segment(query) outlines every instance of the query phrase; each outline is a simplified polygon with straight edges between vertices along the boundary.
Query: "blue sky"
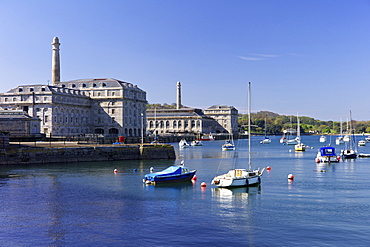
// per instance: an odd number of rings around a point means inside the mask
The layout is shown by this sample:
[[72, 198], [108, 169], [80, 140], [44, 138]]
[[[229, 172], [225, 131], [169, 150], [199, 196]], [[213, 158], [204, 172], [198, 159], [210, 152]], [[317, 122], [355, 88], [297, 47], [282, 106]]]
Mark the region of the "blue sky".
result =
[[51, 77], [51, 43], [54, 36], [60, 37], [61, 79], [65, 81], [86, 78], [102, 78], [109, 77], [131, 82], [146, 91], [149, 103], [176, 103], [176, 82], [180, 81], [182, 85], [182, 103], [189, 107], [205, 108], [217, 104], [231, 105], [245, 113], [247, 98], [247, 82], [252, 82], [252, 112], [264, 110], [287, 115], [301, 115], [323, 120], [339, 120], [348, 118], [350, 109], [354, 120], [370, 120], [369, 98], [370, 86], [370, 0], [239, 0], [130, 0], [75, 0], [71, 1], [35, 0], [30, 1], [0, 0], [0, 93], [20, 85], [47, 84]]

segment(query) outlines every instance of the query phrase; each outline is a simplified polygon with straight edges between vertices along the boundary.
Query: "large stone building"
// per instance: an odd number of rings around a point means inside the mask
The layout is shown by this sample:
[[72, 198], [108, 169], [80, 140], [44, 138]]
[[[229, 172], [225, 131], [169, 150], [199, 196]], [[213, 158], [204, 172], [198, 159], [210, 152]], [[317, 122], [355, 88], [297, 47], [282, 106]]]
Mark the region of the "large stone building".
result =
[[100, 134], [106, 136], [140, 136], [143, 127], [144, 129], [143, 122], [146, 116], [146, 92], [131, 83], [110, 78], [96, 79], [84, 79], [65, 82], [60, 82], [59, 40], [55, 37], [53, 40], [52, 73], [52, 85], [27, 85], [14, 88], [5, 93], [0, 93], [0, 110], [8, 111], [13, 110], [21, 110], [30, 116], [39, 118], [41, 122], [40, 132], [50, 136], [76, 136], [88, 134]]
[[177, 81], [177, 92], [176, 109], [147, 109], [147, 129], [150, 133], [159, 135], [162, 134], [170, 134], [191, 133], [200, 135], [206, 133], [228, 133], [236, 135], [238, 132], [238, 111], [233, 106], [217, 105], [211, 106], [210, 108], [203, 110], [195, 108], [184, 107], [181, 103], [181, 83]]

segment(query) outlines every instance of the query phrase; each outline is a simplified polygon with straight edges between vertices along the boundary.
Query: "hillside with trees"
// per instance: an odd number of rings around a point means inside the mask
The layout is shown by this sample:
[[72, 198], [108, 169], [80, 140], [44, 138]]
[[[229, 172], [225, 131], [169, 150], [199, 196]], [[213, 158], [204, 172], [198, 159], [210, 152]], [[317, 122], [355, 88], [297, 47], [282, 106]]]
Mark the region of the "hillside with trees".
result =
[[[297, 115], [291, 115], [287, 116], [267, 111], [260, 111], [256, 113], [251, 113], [251, 123], [253, 127], [252, 129], [254, 133], [264, 133], [265, 121], [266, 118], [267, 134], [270, 135], [282, 135], [283, 130], [292, 129], [297, 129]], [[340, 122], [334, 121], [323, 121], [304, 116], [300, 116], [300, 129], [302, 134], [340, 134]], [[370, 133], [370, 121], [358, 121], [352, 120], [352, 126], [357, 134], [366, 133]], [[147, 109], [176, 109], [176, 103], [169, 104], [163, 103], [165, 104], [147, 104]], [[248, 118], [248, 114], [239, 114], [238, 119], [238, 124], [241, 131], [247, 130]], [[343, 120], [342, 125], [343, 134], [347, 129], [347, 122]]]
[[[251, 123], [254, 127], [252, 132], [260, 133], [264, 133], [265, 120], [266, 118], [266, 124], [267, 134], [272, 135], [278, 135], [282, 134], [283, 130], [292, 129], [290, 128], [297, 129], [297, 116], [293, 115], [288, 116], [284, 115], [280, 115], [272, 112], [265, 111], [261, 111], [256, 113], [251, 113]], [[334, 121], [322, 121], [310, 117], [300, 116], [300, 129], [301, 133], [312, 134], [340, 134], [340, 122]], [[358, 121], [352, 120], [352, 126], [355, 130], [355, 133], [361, 134], [362, 133], [370, 133], [370, 121]], [[248, 121], [248, 114], [239, 114], [238, 123], [241, 129], [245, 131]], [[342, 122], [342, 128], [344, 134], [347, 129], [347, 121]]]

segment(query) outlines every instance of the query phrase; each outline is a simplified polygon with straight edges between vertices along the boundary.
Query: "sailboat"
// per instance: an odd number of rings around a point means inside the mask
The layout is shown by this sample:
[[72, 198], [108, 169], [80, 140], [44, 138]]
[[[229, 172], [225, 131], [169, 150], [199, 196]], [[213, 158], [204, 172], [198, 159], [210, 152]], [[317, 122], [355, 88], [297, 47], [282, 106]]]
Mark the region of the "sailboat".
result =
[[235, 146], [233, 140], [233, 135], [229, 133], [229, 139], [225, 141], [225, 142], [222, 146], [222, 151], [228, 151], [235, 150]]
[[268, 137], [267, 136], [267, 127], [266, 123], [267, 125], [266, 121], [266, 117], [265, 120], [265, 136], [263, 140], [259, 142], [262, 144], [270, 144], [271, 143], [271, 139]]
[[291, 132], [292, 128], [292, 120], [290, 116], [291, 129], [290, 127], [290, 129], [287, 141], [286, 142], [287, 145], [294, 145], [298, 144], [298, 137], [297, 137], [293, 139], [292, 138], [292, 130]]
[[347, 144], [346, 142], [346, 147], [348, 147], [347, 149], [343, 150], [342, 149], [342, 154], [343, 158], [348, 159], [353, 159], [357, 158], [357, 150], [354, 149], [355, 145], [354, 146], [355, 141], [354, 136], [354, 131], [352, 128], [352, 117], [351, 112], [350, 110], [350, 115], [349, 134], [353, 135], [349, 138], [350, 140]]
[[250, 83], [249, 81], [248, 88], [248, 132], [249, 136], [248, 141], [248, 169], [233, 169], [224, 174], [217, 176], [213, 178], [212, 183], [213, 184], [219, 187], [233, 187], [244, 186], [257, 185], [261, 183], [261, 177], [265, 169], [260, 170], [259, 168], [252, 171], [251, 162], [251, 118], [250, 109], [251, 102], [250, 104], [251, 99], [250, 94]]
[[295, 146], [295, 151], [305, 151], [306, 147], [301, 141], [300, 134], [300, 121], [298, 116], [298, 112], [297, 115], [297, 138], [296, 138], [298, 143]]
[[344, 140], [342, 130], [342, 118], [340, 121], [340, 136], [336, 138], [336, 145], [339, 145], [344, 143]]

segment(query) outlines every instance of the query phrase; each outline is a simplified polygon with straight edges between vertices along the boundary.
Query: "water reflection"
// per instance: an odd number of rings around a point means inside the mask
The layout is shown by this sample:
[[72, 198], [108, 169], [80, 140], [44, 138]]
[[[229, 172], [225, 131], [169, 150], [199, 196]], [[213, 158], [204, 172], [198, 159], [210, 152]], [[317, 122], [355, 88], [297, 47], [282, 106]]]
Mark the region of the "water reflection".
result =
[[243, 187], [227, 188], [212, 188], [212, 196], [216, 199], [217, 199], [221, 202], [229, 202], [234, 200], [247, 199], [249, 196], [253, 195], [258, 194], [261, 192], [261, 187], [260, 185], [258, 186]]

